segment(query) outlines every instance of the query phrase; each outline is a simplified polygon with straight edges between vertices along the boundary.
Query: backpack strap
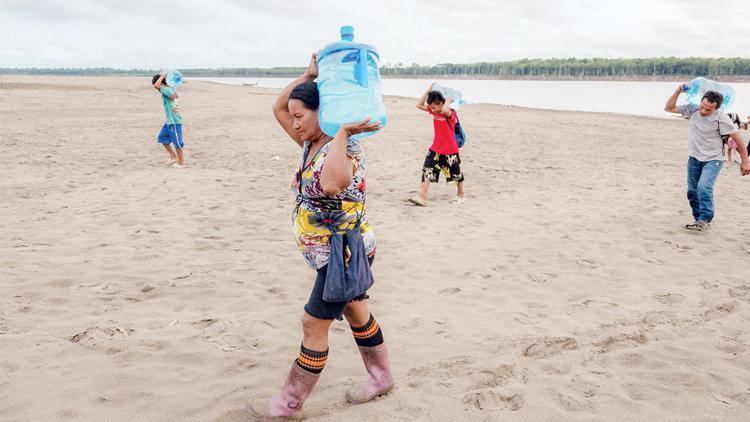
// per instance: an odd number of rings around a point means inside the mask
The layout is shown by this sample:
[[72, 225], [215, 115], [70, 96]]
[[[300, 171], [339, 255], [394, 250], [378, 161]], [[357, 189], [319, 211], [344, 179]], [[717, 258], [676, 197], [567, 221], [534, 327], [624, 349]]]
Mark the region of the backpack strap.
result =
[[717, 118], [717, 130], [719, 134], [720, 138], [722, 142], [722, 156], [726, 156], [726, 149], [728, 142], [728, 136], [723, 135], [721, 134], [720, 123], [720, 114]]

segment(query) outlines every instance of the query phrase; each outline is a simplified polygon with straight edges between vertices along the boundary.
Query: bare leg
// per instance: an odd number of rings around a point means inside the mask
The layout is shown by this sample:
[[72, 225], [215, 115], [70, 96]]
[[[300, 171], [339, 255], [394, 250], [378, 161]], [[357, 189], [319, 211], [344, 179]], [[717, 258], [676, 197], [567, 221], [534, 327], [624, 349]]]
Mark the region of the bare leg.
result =
[[177, 157], [171, 146], [171, 144], [162, 144], [168, 153], [170, 158], [170, 160], [175, 160]]
[[179, 161], [177, 161], [179, 165], [184, 165], [183, 153], [183, 149], [181, 148], [176, 148], [177, 160]]
[[463, 182], [457, 182], [457, 196], [460, 198], [464, 198], [465, 194], [463, 186]]
[[361, 301], [353, 301], [348, 303], [343, 313], [350, 326], [359, 327], [363, 326], [368, 323], [370, 314], [369, 309], [368, 303], [365, 299]]
[[729, 147], [728, 149], [727, 147], [727, 156], [726, 165], [730, 165], [733, 163], [732, 156], [733, 148]]
[[305, 312], [302, 318], [303, 332], [303, 344], [306, 348], [317, 351], [325, 351], [328, 347], [328, 332], [333, 320], [323, 320], [314, 317]]
[[430, 183], [429, 181], [425, 181], [421, 183], [420, 193], [420, 197], [426, 202], [428, 193], [429, 185], [430, 187]]

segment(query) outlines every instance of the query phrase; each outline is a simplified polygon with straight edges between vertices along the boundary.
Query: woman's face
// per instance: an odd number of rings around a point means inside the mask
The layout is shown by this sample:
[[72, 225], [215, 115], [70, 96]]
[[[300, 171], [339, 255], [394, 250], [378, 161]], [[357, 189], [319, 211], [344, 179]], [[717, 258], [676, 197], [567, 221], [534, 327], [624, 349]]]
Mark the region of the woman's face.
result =
[[314, 140], [319, 136], [320, 132], [318, 121], [318, 115], [317, 110], [309, 110], [302, 101], [297, 99], [290, 99], [288, 103], [288, 108], [293, 120], [293, 128], [299, 135], [301, 139], [307, 141]]

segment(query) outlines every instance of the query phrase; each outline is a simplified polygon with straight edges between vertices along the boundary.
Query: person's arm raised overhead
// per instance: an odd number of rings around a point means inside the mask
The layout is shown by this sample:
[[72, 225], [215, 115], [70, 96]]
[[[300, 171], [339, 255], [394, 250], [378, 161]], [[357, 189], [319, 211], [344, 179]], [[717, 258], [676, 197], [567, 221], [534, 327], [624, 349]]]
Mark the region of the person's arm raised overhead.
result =
[[452, 105], [453, 99], [450, 97], [446, 97], [443, 105], [441, 110], [441, 114], [449, 119], [452, 114], [452, 111], [450, 107], [451, 103]]
[[679, 96], [683, 91], [683, 87], [689, 84], [686, 83], [681, 83], [669, 98], [664, 108], [665, 111], [672, 113], [680, 113], [677, 107], [676, 103]]
[[153, 87], [157, 90], [158, 90], [161, 88], [161, 84], [164, 80], [166, 77], [166, 75], [163, 71], [160, 75], [160, 77], [153, 83]]
[[284, 88], [274, 102], [272, 106], [272, 110], [278, 122], [287, 133], [299, 146], [303, 146], [303, 141], [295, 130], [293, 124], [294, 118], [290, 114], [288, 106], [290, 94], [295, 87], [303, 82], [314, 81], [318, 74], [317, 57], [317, 53], [313, 53], [308, 67], [303, 74], [303, 75], [293, 81]]
[[429, 107], [425, 102], [427, 98], [428, 94], [432, 89], [436, 82], [432, 82], [429, 86], [425, 92], [420, 96], [416, 105], [417, 108], [423, 111], [428, 111]]

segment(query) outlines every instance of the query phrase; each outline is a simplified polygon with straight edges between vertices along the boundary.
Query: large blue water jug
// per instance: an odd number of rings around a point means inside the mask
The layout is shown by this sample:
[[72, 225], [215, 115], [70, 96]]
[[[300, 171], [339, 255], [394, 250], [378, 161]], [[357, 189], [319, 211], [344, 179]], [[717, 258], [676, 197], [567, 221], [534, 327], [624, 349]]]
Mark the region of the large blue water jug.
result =
[[435, 83], [432, 88], [432, 89], [441, 93], [445, 97], [450, 97], [452, 101], [450, 107], [455, 110], [458, 110], [460, 106], [466, 103], [462, 96], [462, 92], [458, 90], [441, 84]]
[[176, 88], [182, 84], [183, 80], [182, 74], [178, 70], [174, 70], [170, 69], [165, 71], [166, 75], [165, 80], [168, 85], [173, 88]]
[[690, 81], [689, 86], [686, 91], [687, 97], [687, 101], [692, 104], [699, 105], [704, 94], [708, 91], [715, 91], [721, 93], [724, 97], [720, 110], [729, 110], [729, 109], [735, 97], [735, 90], [731, 85], [720, 83], [702, 77], [698, 77]]
[[[354, 42], [354, 31], [352, 26], [343, 26], [341, 30], [341, 40], [327, 45], [317, 54], [318, 76], [317, 80], [320, 96], [320, 106], [318, 114], [320, 127], [328, 136], [334, 136], [342, 124], [362, 121], [369, 116], [371, 122], [379, 121], [384, 128], [387, 120], [381, 92], [381, 80], [378, 67], [379, 63], [379, 52], [370, 45]], [[377, 132], [356, 134], [353, 138], [364, 138]]]

